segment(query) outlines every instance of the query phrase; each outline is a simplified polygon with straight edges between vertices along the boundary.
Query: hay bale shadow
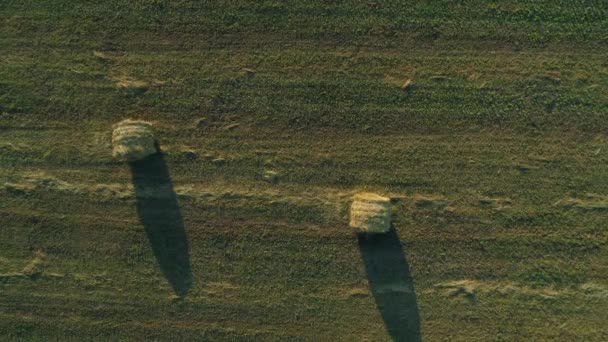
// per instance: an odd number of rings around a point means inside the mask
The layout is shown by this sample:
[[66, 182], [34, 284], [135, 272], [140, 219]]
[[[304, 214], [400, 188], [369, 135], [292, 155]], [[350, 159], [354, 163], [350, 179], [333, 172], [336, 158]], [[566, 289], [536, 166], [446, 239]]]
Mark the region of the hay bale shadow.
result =
[[420, 322], [414, 286], [404, 251], [394, 228], [393, 226], [388, 233], [371, 235], [359, 234], [358, 239], [359, 247], [366, 271], [370, 288], [387, 330], [394, 341], [420, 341]]
[[140, 161], [130, 163], [132, 178], [136, 196], [138, 216], [144, 227], [152, 249], [162, 272], [178, 296], [185, 296], [191, 287], [192, 277], [187, 237], [177, 199], [164, 157], [160, 152]]

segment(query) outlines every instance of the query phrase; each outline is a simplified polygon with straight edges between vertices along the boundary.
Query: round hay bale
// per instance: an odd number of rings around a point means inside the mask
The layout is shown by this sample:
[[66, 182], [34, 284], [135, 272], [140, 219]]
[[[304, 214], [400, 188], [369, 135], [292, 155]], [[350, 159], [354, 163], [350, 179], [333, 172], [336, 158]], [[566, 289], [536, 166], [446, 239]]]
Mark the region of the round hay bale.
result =
[[378, 233], [385, 233], [389, 231], [391, 227], [391, 205], [390, 198], [371, 193], [359, 193], [354, 196], [351, 208], [349, 225], [360, 232], [373, 234]]
[[131, 162], [143, 159], [158, 152], [156, 139], [155, 139], [151, 124], [147, 122], [128, 119], [113, 126], [112, 142], [113, 148], [113, 157], [120, 160]]

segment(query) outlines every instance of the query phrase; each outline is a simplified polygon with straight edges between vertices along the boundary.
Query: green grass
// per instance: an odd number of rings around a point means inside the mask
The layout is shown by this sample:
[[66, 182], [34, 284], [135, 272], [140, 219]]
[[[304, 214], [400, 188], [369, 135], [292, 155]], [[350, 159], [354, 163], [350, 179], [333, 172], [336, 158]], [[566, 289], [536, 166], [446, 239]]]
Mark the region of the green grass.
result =
[[[414, 280], [422, 337], [425, 341], [606, 340], [604, 308], [608, 305], [606, 230], [608, 82], [608, 5], [601, 1], [415, 1], [410, 3], [355, 1], [227, 1], [220, 5], [206, 1], [0, 1], [0, 287], [0, 335], [2, 340], [359, 340], [390, 340], [372, 294], [354, 233], [348, 229], [348, 199], [357, 190], [375, 191], [395, 197], [393, 220]], [[193, 284], [187, 297], [172, 302], [172, 288], [163, 276], [138, 215], [128, 166], [111, 160], [110, 125], [129, 116], [154, 122], [177, 195], [190, 250]], [[478, 283], [474, 298], [448, 295], [435, 285], [464, 279]], [[44, 251], [47, 268], [39, 279], [16, 277], [40, 250]], [[120, 89], [116, 82], [127, 77], [147, 83], [147, 89]], [[273, 185], [262, 179], [265, 171], [277, 171], [281, 180]], [[205, 117], [205, 127], [195, 128], [194, 121]], [[408, 79], [415, 83], [411, 89], [401, 88]], [[222, 166], [211, 160], [224, 157]], [[197, 158], [182, 152], [191, 149]]]

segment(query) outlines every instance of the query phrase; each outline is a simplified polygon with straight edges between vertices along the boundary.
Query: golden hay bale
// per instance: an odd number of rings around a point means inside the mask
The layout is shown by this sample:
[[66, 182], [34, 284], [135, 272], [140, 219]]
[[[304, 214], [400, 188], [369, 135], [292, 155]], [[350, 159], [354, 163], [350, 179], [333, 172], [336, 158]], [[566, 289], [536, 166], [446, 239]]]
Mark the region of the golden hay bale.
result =
[[370, 193], [360, 193], [355, 195], [351, 206], [350, 219], [350, 227], [354, 228], [361, 232], [368, 233], [385, 233], [389, 231], [391, 226], [391, 203], [389, 198]]
[[131, 162], [143, 159], [158, 152], [156, 140], [153, 133], [151, 124], [147, 122], [128, 119], [113, 126], [112, 145], [113, 143], [113, 157], [120, 160]]

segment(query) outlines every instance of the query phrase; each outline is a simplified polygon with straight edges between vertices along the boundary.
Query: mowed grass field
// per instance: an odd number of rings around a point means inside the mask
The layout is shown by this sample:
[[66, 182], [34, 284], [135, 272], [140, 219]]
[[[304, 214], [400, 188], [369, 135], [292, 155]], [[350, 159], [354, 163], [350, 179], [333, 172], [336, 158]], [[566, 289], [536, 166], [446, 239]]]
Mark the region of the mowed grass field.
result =
[[[608, 333], [608, 3], [604, 1], [234, 1], [2, 0], [0, 4], [0, 341], [122, 340], [279, 341], [493, 341], [607, 341]], [[112, 160], [111, 125], [127, 117], [152, 121], [164, 154], [141, 164], [131, 165]], [[393, 198], [393, 233], [384, 240], [365, 240], [347, 227], [350, 196], [360, 191], [376, 192]]]

